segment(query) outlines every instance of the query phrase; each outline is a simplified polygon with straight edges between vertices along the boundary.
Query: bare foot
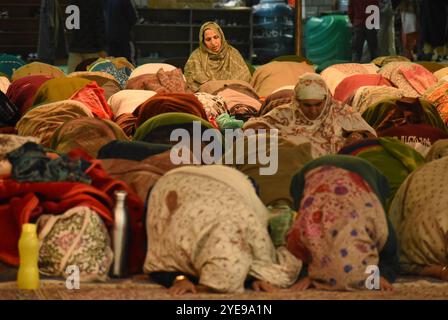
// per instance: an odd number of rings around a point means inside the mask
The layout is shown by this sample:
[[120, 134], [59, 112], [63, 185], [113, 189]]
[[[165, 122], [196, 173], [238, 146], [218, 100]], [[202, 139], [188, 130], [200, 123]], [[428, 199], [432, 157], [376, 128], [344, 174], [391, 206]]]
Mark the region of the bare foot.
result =
[[394, 288], [392, 284], [388, 282], [385, 278], [381, 277], [380, 278], [380, 290], [383, 291], [387, 291], [389, 292], [394, 291]]
[[312, 286], [312, 283], [310, 278], [308, 277], [302, 279], [293, 285], [289, 288], [289, 291], [302, 291], [306, 290]]
[[271, 293], [276, 292], [278, 292], [280, 289], [278, 287], [274, 286], [267, 282], [259, 280], [255, 280], [252, 284], [252, 287], [254, 291], [258, 291], [258, 292], [262, 291]]

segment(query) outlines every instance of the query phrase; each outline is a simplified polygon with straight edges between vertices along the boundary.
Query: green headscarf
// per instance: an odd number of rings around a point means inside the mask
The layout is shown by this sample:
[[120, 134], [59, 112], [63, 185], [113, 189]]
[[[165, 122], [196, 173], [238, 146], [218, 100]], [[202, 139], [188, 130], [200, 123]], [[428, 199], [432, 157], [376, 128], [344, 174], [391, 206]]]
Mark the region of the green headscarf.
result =
[[71, 78], [65, 77], [63, 78], [56, 78], [49, 80], [42, 85], [37, 92], [34, 98], [33, 104], [33, 108], [39, 105], [41, 105], [69, 99], [75, 93], [82, 88], [92, 82], [90, 80], [79, 78], [73, 77]]
[[0, 54], [0, 73], [4, 74], [9, 78], [7, 79], [11, 79], [12, 75], [13, 75], [14, 71], [18, 69], [26, 64], [26, 62], [16, 56], [7, 54]]
[[389, 186], [387, 178], [382, 174], [372, 165], [367, 161], [358, 157], [342, 155], [332, 155], [328, 156], [324, 156], [314, 160], [305, 165], [292, 179], [290, 188], [290, 192], [294, 200], [294, 209], [298, 210], [300, 206], [300, 203], [305, 185], [305, 176], [308, 171], [323, 166], [333, 166], [347, 170], [358, 174], [368, 183], [380, 200], [384, 208], [386, 208], [386, 202], [389, 195]]
[[137, 129], [135, 134], [133, 138], [134, 141], [144, 141], [146, 136], [159, 127], [176, 125], [187, 124], [191, 123], [195, 121], [199, 121], [202, 127], [209, 129], [214, 129], [212, 125], [208, 122], [201, 118], [190, 114], [182, 113], [178, 113], [172, 112], [158, 115], [151, 118], [146, 121]]
[[395, 194], [407, 176], [419, 167], [425, 164], [424, 158], [414, 149], [403, 143], [399, 139], [388, 137], [381, 137], [383, 138], [361, 140], [340, 150], [339, 153], [342, 154], [356, 156], [366, 160], [378, 169], [383, 174], [387, 177], [390, 188], [390, 192], [388, 200], [388, 208]]
[[[401, 99], [385, 99], [367, 108], [362, 114], [362, 116], [370, 126], [372, 126], [375, 130], [380, 131], [388, 128], [380, 128], [384, 126], [384, 122], [391, 113], [394, 108], [398, 108], [396, 103]], [[418, 120], [435, 128], [440, 129], [447, 133], [448, 131], [436, 108], [429, 102], [423, 99], [419, 98], [414, 102], [418, 109], [414, 108], [414, 113]], [[418, 124], [417, 122], [412, 124]]]

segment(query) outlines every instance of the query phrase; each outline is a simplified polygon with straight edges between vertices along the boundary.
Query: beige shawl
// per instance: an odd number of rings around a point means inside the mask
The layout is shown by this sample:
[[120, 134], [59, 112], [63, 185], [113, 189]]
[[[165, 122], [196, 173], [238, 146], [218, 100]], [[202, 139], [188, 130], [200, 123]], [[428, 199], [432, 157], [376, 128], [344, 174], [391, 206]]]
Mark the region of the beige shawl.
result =
[[244, 293], [244, 282], [248, 275], [280, 287], [288, 287], [294, 283], [301, 268], [301, 262], [297, 260], [283, 247], [275, 249], [268, 232], [268, 212], [257, 196], [248, 178], [236, 170], [224, 166], [211, 165], [198, 167], [190, 166], [171, 170], [161, 178], [154, 187], [149, 197], [146, 223], [148, 238], [148, 250], [144, 268], [145, 273], [160, 271], [185, 273], [199, 277], [199, 283], [222, 293]]
[[305, 62], [297, 63], [298, 62], [278, 61], [273, 61], [257, 68], [252, 77], [251, 84], [260, 97], [266, 97], [268, 96], [278, 89], [287, 86], [294, 86], [297, 82], [300, 76], [306, 73], [314, 73], [314, 68]]
[[[188, 86], [193, 90], [197, 92], [201, 85], [211, 80], [242, 80], [250, 83], [251, 75], [245, 62], [239, 51], [226, 42], [222, 29], [216, 23], [210, 22], [206, 22], [201, 27], [199, 35], [199, 47], [190, 56], [185, 66], [184, 71]], [[220, 35], [222, 43], [220, 51], [216, 53], [208, 49], [204, 42], [204, 32], [208, 29], [214, 29]]]
[[403, 272], [413, 273], [415, 269], [423, 266], [438, 265], [444, 266], [448, 264], [447, 248], [448, 230], [448, 197], [445, 191], [445, 182], [448, 178], [448, 158], [444, 157], [428, 163], [412, 173], [401, 186], [396, 194], [389, 210], [389, 217], [396, 231], [400, 249], [400, 261]]

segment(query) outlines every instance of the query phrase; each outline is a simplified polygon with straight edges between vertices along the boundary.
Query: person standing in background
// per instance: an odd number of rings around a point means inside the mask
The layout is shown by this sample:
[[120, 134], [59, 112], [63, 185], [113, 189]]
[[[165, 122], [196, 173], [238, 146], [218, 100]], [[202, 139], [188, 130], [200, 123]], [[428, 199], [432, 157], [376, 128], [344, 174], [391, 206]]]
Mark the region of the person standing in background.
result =
[[106, 26], [107, 52], [109, 56], [120, 57], [124, 57], [133, 64], [135, 52], [134, 47], [131, 41], [131, 35], [132, 27], [138, 22], [138, 15], [136, 10], [134, 0], [105, 0]]
[[371, 60], [372, 60], [378, 56], [378, 48], [377, 29], [368, 29], [366, 25], [366, 21], [370, 14], [366, 13], [366, 8], [371, 5], [379, 7], [379, 3], [378, 0], [350, 0], [348, 6], [348, 14], [353, 27], [352, 52], [352, 62], [360, 62], [362, 57], [364, 42], [367, 41]]
[[448, 24], [447, 11], [448, 0], [421, 0], [420, 4], [421, 18], [420, 22], [422, 26], [422, 35], [423, 53], [435, 61], [440, 62], [446, 59], [448, 54], [447, 47], [447, 28]]
[[401, 12], [402, 32], [403, 52], [404, 56], [413, 61], [415, 60], [414, 55], [414, 48], [416, 47], [418, 38], [418, 27], [417, 20], [418, 22], [417, 13], [417, 3], [412, 0], [402, 0], [399, 6], [400, 14]]
[[395, 41], [394, 12], [391, 0], [379, 0], [380, 16], [380, 29], [378, 32], [379, 56], [389, 56], [396, 55]]
[[39, 25], [38, 56], [38, 60], [41, 62], [54, 65], [58, 59], [67, 59], [67, 44], [64, 31], [64, 22], [61, 8], [59, 0], [41, 0], [39, 20]]
[[70, 0], [66, 2], [69, 5], [75, 5], [79, 8], [80, 16], [80, 28], [71, 30], [69, 46], [68, 73], [73, 72], [78, 64], [87, 59], [102, 57], [106, 57], [105, 51], [105, 24], [103, 0]]

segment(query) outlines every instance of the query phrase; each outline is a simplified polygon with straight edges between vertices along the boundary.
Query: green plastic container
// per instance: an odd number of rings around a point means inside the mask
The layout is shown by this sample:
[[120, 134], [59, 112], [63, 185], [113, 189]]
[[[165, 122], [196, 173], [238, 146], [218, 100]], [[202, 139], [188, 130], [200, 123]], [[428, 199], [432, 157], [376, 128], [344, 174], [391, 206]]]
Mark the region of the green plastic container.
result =
[[339, 14], [340, 15], [330, 15], [319, 17], [313, 17], [308, 20], [305, 26], [305, 48], [307, 58], [315, 64], [319, 65], [332, 60], [351, 60], [351, 32], [350, 27], [351, 25], [348, 16]]

